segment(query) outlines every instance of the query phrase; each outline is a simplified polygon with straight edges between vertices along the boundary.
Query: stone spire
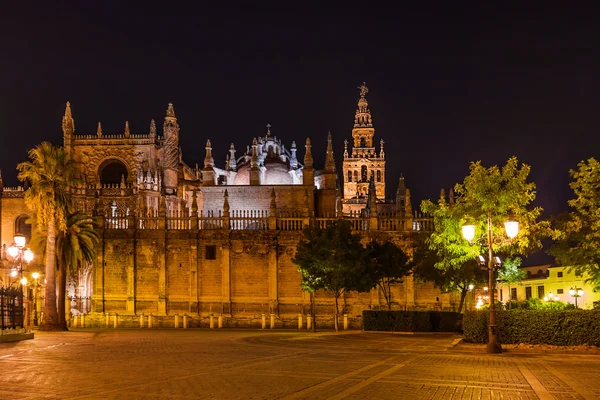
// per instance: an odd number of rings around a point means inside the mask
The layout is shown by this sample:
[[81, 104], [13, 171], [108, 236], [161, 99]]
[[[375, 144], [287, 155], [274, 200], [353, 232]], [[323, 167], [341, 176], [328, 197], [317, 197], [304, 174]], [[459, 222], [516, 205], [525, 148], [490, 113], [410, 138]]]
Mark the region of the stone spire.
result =
[[233, 143], [230, 144], [229, 153], [229, 161], [228, 163], [230, 170], [236, 171], [237, 165], [235, 155], [236, 151]]
[[384, 145], [384, 141], [382, 138], [380, 141], [380, 153], [379, 157], [383, 159], [384, 157], [385, 159]]
[[102, 137], [102, 131], [101, 122], [98, 122], [97, 129], [97, 137], [100, 138]]
[[450, 188], [449, 191], [449, 202], [452, 206], [455, 202], [455, 198], [454, 195], [453, 188]]
[[347, 146], [348, 148], [348, 143], [347, 139], [344, 139], [344, 151], [343, 155], [344, 159], [348, 158], [348, 151]]
[[406, 191], [404, 207], [405, 215], [410, 216], [408, 215], [412, 215], [412, 213], [411, 196], [410, 191], [407, 187]]
[[298, 167], [297, 154], [296, 156], [297, 149], [295, 141], [293, 141], [291, 147], [290, 152], [291, 150], [290, 166], [292, 169], [296, 169]]
[[312, 144], [311, 146], [310, 138], [308, 138], [307, 137], [305, 146], [306, 150], [304, 158], [304, 164], [305, 168], [313, 168], [313, 159], [311, 150]]
[[325, 170], [327, 172], [335, 172], [335, 164], [333, 151], [332, 144], [332, 136], [330, 130], [328, 134], [327, 145], [326, 153]]
[[74, 134], [75, 130], [75, 125], [71, 109], [70, 102], [67, 101], [66, 106], [65, 113], [62, 120], [62, 128], [64, 136], [71, 136]]
[[252, 147], [251, 164], [250, 162], [249, 181], [250, 185], [260, 185], [260, 171], [259, 167], [258, 148], [258, 142], [256, 138], [253, 138]]
[[156, 138], [155, 137], [157, 136], [156, 129], [156, 125], [154, 119], [152, 119], [150, 123], [149, 133], [150, 137]]
[[444, 188], [442, 188], [440, 192], [440, 199], [443, 199], [445, 203], [446, 199], [446, 196]]
[[305, 146], [306, 150], [304, 158], [303, 179], [303, 185], [314, 185], [314, 174], [313, 159], [311, 151], [311, 143], [309, 138], [307, 138]]
[[205, 148], [206, 152], [205, 154], [204, 165], [204, 169], [212, 169], [214, 166], [214, 159], [212, 155], [212, 149], [210, 140], [207, 140]]
[[125, 124], [125, 128], [124, 133], [125, 137], [130, 137], [130, 130], [128, 121], [126, 121]]
[[272, 127], [270, 123], [269, 122], [266, 126], [267, 130], [266, 137], [270, 137], [271, 135], [271, 127]]
[[230, 206], [228, 200], [228, 193], [227, 189], [225, 189], [224, 194], [223, 209], [225, 218], [226, 217], [228, 217], [230, 212]]
[[174, 194], [178, 184], [177, 172], [179, 165], [179, 126], [176, 119], [172, 103], [169, 103], [163, 126], [163, 133], [165, 141], [163, 150], [164, 158], [163, 166], [164, 174], [164, 184], [167, 189], [168, 194]]

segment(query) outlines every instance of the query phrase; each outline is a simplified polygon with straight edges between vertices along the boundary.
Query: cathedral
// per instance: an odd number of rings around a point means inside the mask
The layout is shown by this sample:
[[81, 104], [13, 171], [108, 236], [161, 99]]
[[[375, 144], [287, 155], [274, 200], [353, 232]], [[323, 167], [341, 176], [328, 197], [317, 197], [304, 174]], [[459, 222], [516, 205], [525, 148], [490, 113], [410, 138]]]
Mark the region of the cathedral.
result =
[[[367, 99], [368, 89], [364, 83], [360, 89], [350, 141], [345, 139], [341, 175], [336, 169], [331, 133], [327, 136], [324, 168], [316, 168], [311, 149], [319, 140], [286, 141], [273, 135], [268, 124], [264, 136], [249, 138], [245, 148], [230, 144], [224, 164], [215, 162], [210, 138], [206, 138], [205, 157], [201, 166], [187, 164], [183, 159], [179, 141], [180, 129], [173, 104], [168, 105], [160, 133], [153, 119], [146, 134], [131, 132], [127, 121], [123, 133], [104, 133], [100, 122], [95, 133], [76, 133], [73, 112], [68, 102], [62, 121], [65, 151], [80, 164], [81, 186], [69, 189], [73, 209], [94, 216], [101, 236], [94, 262], [69, 276], [69, 301], [67, 307], [73, 315], [85, 314], [88, 326], [102, 326], [110, 315], [118, 315], [120, 326], [134, 325], [151, 315], [156, 326], [173, 326], [174, 317], [186, 316], [191, 326], [202, 326], [211, 315], [219, 315], [227, 326], [249, 326], [263, 314], [274, 316], [280, 327], [309, 313], [309, 295], [300, 290], [300, 274], [292, 261], [296, 244], [302, 237], [302, 229], [307, 226], [323, 226], [335, 219], [348, 219], [365, 242], [373, 238], [387, 238], [408, 249], [416, 231], [431, 229], [431, 220], [412, 210], [409, 191], [401, 177], [394, 200], [385, 199], [386, 185], [384, 140], [380, 138], [378, 150], [373, 120]], [[31, 227], [25, 223], [30, 214], [23, 201], [24, 187], [3, 187], [0, 179], [0, 235], [3, 271], [11, 268], [5, 250], [15, 233], [31, 236]], [[441, 293], [429, 283], [416, 282], [410, 276], [393, 288], [394, 309], [452, 309], [458, 305], [454, 295]], [[376, 288], [369, 293], [346, 293], [343, 298], [343, 313], [356, 320], [363, 310], [384, 307], [386, 302]], [[319, 291], [315, 297], [318, 318], [327, 323], [333, 316], [333, 296]], [[0, 277], [4, 285], [11, 279], [4, 273]]]

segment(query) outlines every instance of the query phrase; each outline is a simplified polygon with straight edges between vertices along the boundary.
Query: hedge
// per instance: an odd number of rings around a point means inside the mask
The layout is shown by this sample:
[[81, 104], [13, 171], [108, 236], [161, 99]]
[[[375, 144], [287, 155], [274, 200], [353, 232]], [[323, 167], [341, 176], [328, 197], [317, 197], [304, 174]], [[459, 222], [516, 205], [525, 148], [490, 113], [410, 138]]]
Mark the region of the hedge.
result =
[[460, 314], [453, 312], [425, 311], [366, 311], [363, 311], [363, 329], [367, 331], [385, 331], [408, 332], [457, 332]]
[[[497, 312], [496, 322], [499, 332], [499, 339], [501, 343], [510, 344], [524, 343], [529, 344], [544, 344], [564, 346], [585, 345], [591, 345], [600, 346], [600, 311], [592, 310], [506, 310]], [[475, 343], [487, 343], [488, 335], [488, 329], [489, 311], [472, 311], [464, 313], [463, 325], [465, 341]]]

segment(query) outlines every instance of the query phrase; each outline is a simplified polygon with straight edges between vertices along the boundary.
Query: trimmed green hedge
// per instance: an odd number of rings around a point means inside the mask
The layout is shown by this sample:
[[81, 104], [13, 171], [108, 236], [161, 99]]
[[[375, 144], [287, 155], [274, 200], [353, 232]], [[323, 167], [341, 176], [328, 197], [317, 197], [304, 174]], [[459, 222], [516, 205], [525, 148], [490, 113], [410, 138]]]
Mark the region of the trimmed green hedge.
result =
[[[592, 310], [506, 310], [504, 311], [497, 311], [496, 324], [498, 328], [500, 342], [507, 344], [544, 344], [564, 346], [579, 345], [591, 345], [600, 346], [600, 311]], [[488, 329], [489, 311], [472, 311], [465, 313], [463, 322], [464, 338], [465, 342], [482, 343], [487, 343], [488, 335]]]
[[425, 311], [369, 311], [367, 310], [363, 312], [363, 329], [367, 331], [384, 331], [407, 332], [457, 332], [460, 318], [460, 314], [453, 312]]

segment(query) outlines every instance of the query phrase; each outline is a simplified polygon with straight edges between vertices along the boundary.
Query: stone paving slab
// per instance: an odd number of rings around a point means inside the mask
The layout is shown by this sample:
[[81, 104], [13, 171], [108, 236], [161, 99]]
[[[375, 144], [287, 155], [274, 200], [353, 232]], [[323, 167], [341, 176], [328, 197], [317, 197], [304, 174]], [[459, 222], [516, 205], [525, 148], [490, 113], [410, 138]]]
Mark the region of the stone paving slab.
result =
[[600, 355], [555, 354], [535, 351], [489, 355], [472, 347], [466, 352], [453, 346], [456, 336], [434, 335], [389, 335], [360, 333], [317, 333], [253, 330], [109, 330], [83, 330], [60, 333], [37, 332], [34, 340], [0, 345], [0, 399], [232, 399], [596, 399], [600, 398]]

